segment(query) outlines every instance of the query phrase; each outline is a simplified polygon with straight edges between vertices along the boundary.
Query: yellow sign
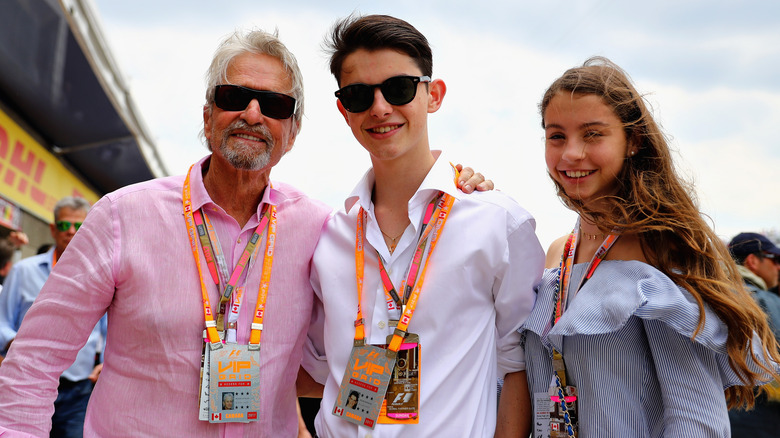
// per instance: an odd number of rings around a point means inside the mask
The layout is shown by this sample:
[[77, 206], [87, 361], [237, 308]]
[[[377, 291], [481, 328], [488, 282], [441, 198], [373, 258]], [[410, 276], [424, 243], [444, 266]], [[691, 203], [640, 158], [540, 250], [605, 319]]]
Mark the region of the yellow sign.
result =
[[0, 194], [46, 222], [51, 222], [54, 205], [60, 199], [66, 196], [79, 196], [92, 203], [96, 202], [99, 196], [68, 171], [57, 158], [37, 142], [5, 113], [0, 109]]

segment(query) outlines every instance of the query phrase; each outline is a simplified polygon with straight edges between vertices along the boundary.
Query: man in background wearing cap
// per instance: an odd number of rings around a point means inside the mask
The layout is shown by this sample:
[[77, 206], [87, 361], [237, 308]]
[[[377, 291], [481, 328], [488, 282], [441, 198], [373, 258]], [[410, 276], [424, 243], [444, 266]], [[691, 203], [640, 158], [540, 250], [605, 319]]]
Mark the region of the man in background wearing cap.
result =
[[[778, 276], [780, 272], [780, 249], [766, 237], [757, 233], [740, 233], [730, 241], [729, 250], [737, 265], [746, 287], [766, 313], [776, 339], [780, 340], [780, 296], [768, 290], [778, 285]], [[757, 438], [766, 437], [775, 437], [780, 426], [780, 383], [776, 381], [764, 387], [767, 391], [757, 396], [755, 408], [751, 411], [733, 410], [729, 412], [733, 438], [745, 437]]]

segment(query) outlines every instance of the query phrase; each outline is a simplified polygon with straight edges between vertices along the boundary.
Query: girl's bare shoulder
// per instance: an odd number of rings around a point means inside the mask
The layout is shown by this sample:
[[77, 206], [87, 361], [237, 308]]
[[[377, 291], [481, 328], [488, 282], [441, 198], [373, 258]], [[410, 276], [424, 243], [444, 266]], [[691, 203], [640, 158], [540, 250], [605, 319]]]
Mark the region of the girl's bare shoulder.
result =
[[545, 268], [554, 268], [559, 266], [565, 245], [569, 235], [567, 234], [558, 238], [552, 242], [547, 251], [546, 255], [546, 259]]

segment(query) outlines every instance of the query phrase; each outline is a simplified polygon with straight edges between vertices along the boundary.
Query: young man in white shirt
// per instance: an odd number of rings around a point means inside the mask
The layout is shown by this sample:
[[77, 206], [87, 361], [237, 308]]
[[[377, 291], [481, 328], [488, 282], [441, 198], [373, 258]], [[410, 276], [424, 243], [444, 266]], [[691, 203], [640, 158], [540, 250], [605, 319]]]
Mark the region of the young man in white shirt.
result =
[[[339, 85], [337, 106], [359, 143], [368, 151], [373, 165], [345, 202], [345, 208], [329, 221], [313, 256], [312, 283], [317, 294], [308, 350], [303, 365], [315, 380], [325, 385], [321, 409], [315, 423], [319, 437], [348, 437], [453, 436], [490, 437], [530, 433], [530, 404], [524, 370], [524, 357], [517, 329], [531, 311], [545, 256], [535, 234], [535, 220], [509, 197], [496, 191], [466, 195], [457, 191], [456, 172], [440, 152], [430, 150], [426, 117], [440, 108], [447, 89], [443, 81], [432, 78], [432, 54], [426, 38], [410, 24], [390, 16], [347, 17], [335, 25], [328, 42], [331, 53], [331, 70]], [[370, 375], [362, 354], [371, 346], [394, 351], [386, 363], [375, 353], [377, 374]], [[385, 406], [378, 412], [386, 393], [378, 375], [386, 371], [393, 376]], [[505, 384], [497, 416], [496, 379], [504, 377]], [[343, 409], [354, 392], [359, 392], [357, 409]]]

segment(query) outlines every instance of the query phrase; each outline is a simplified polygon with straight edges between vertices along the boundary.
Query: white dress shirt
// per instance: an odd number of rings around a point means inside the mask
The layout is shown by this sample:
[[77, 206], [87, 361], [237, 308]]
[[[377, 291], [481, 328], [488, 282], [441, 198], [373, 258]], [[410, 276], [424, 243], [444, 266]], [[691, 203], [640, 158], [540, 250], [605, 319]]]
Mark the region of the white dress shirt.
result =
[[[311, 279], [317, 296], [307, 350], [304, 355], [304, 366], [314, 378], [325, 385], [322, 407], [315, 423], [319, 437], [420, 437], [447, 436], [492, 437], [495, 427], [497, 404], [496, 381], [507, 373], [525, 370], [525, 360], [517, 331], [531, 311], [534, 303], [534, 287], [540, 282], [545, 256], [535, 234], [535, 222], [531, 215], [505, 194], [495, 191], [466, 195], [458, 191], [454, 183], [454, 171], [446, 159], [440, 157], [408, 204], [410, 225], [400, 239], [394, 253], [390, 254], [376, 221], [371, 196], [374, 179], [373, 170], [369, 170], [345, 203], [345, 211], [338, 212], [328, 223], [315, 251]], [[398, 312], [388, 310], [378, 268], [377, 251], [382, 257], [394, 285], [399, 288], [413, 256], [426, 206], [440, 190], [457, 198], [430, 261], [416, 310], [408, 330], [420, 336], [420, 419], [417, 425], [377, 424], [374, 430], [357, 426], [333, 415], [332, 410], [353, 344], [357, 306], [355, 251], [356, 219], [361, 206], [367, 211], [365, 245], [365, 276], [362, 303], [366, 327], [366, 341], [371, 344], [385, 344], [387, 335], [393, 332], [387, 320], [399, 318]]]

